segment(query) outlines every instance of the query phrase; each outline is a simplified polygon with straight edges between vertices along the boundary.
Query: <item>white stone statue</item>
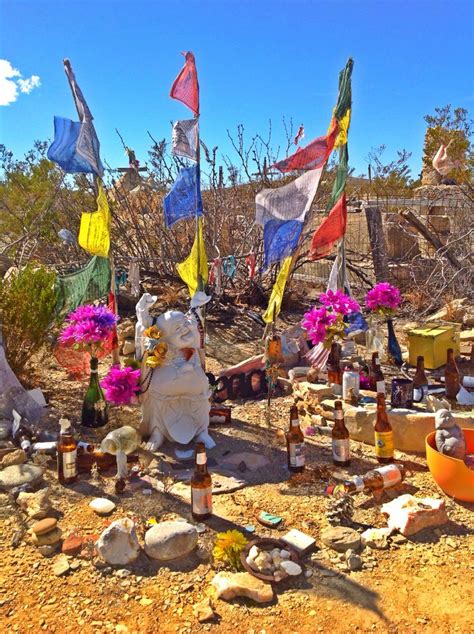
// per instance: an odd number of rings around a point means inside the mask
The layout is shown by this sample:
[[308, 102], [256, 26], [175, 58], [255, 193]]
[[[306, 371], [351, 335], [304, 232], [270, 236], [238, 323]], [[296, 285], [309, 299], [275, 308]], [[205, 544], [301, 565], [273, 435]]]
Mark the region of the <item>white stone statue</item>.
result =
[[[155, 452], [166, 439], [186, 445], [193, 439], [203, 442], [208, 449], [214, 447], [215, 443], [208, 433], [210, 402], [210, 391], [208, 379], [201, 365], [199, 354], [200, 337], [196, 321], [191, 317], [176, 311], [169, 311], [152, 320], [148, 312], [156, 298], [146, 293], [137, 304], [136, 349], [137, 358], [143, 360], [142, 369], [142, 420], [141, 432], [143, 436], [150, 436], [145, 448]], [[146, 363], [147, 355], [159, 359], [159, 364], [152, 370]], [[150, 332], [152, 325], [158, 329]]]

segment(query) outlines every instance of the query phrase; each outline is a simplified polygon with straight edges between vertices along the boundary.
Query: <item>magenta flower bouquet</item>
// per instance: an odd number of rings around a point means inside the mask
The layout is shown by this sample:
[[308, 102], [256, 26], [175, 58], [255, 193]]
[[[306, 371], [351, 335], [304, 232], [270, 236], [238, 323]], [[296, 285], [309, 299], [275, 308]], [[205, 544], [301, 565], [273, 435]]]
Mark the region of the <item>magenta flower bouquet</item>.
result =
[[343, 319], [346, 315], [359, 311], [360, 307], [358, 303], [340, 290], [334, 291], [329, 291], [320, 295], [319, 301], [322, 306], [321, 308], [313, 307], [305, 313], [301, 323], [303, 328], [307, 331], [309, 339], [315, 345], [323, 342], [325, 347], [329, 348], [336, 337], [344, 338], [345, 325]]
[[66, 319], [66, 324], [63, 328], [58, 339], [67, 347], [72, 347], [77, 350], [85, 351], [89, 352], [92, 357], [99, 350], [103, 342], [108, 338], [116, 324], [118, 317], [105, 306], [84, 305], [79, 307], [70, 313]]
[[116, 405], [127, 405], [137, 402], [137, 397], [140, 392], [140, 369], [135, 369], [131, 367], [126, 367], [122, 368], [118, 365], [112, 367], [107, 375], [100, 384], [104, 391], [106, 400]]
[[365, 301], [366, 306], [369, 311], [384, 317], [391, 317], [399, 307], [401, 302], [401, 295], [399, 289], [386, 282], [379, 283], [367, 293]]

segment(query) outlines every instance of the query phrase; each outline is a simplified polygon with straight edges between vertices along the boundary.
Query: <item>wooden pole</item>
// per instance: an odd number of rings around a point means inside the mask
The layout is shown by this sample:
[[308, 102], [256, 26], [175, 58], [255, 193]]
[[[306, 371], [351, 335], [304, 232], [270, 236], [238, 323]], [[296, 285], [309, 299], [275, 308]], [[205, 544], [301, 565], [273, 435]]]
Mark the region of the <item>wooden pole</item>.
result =
[[388, 271], [387, 254], [383, 228], [382, 215], [379, 207], [373, 206], [366, 206], [365, 211], [374, 267], [376, 282], [388, 281]]

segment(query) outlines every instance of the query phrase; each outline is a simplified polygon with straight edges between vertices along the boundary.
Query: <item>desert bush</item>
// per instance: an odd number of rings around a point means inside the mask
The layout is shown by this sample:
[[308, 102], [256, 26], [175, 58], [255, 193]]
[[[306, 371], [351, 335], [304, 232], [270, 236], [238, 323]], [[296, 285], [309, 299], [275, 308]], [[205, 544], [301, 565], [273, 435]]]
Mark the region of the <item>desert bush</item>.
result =
[[43, 346], [47, 332], [54, 320], [54, 310], [56, 302], [56, 295], [54, 286], [56, 274], [34, 264], [30, 263], [25, 267], [9, 274], [7, 278], [0, 280], [0, 325], [2, 330], [5, 350], [7, 359], [13, 371], [18, 375], [23, 374], [31, 356]]

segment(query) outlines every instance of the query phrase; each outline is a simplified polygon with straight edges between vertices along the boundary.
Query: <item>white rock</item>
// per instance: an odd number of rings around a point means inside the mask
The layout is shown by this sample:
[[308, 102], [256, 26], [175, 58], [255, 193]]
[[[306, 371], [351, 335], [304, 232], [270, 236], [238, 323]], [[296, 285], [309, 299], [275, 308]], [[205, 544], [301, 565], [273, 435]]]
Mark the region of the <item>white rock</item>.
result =
[[155, 525], [146, 532], [145, 539], [145, 551], [149, 557], [163, 561], [171, 560], [186, 556], [196, 547], [198, 540], [198, 535], [196, 527], [186, 522], [170, 521], [166, 521]]
[[51, 505], [49, 497], [50, 488], [45, 488], [33, 493], [21, 492], [16, 500], [21, 509], [24, 510], [29, 518], [38, 520], [46, 517], [51, 508]]
[[282, 561], [280, 565], [280, 569], [281, 569], [289, 575], [292, 576], [296, 576], [302, 573], [302, 569], [300, 565], [292, 561], [288, 560], [284, 561]]
[[384, 549], [388, 548], [388, 538], [392, 532], [392, 530], [388, 528], [370, 528], [366, 530], [361, 534], [362, 544], [371, 548], [378, 549]]
[[101, 535], [96, 544], [96, 548], [101, 557], [108, 563], [114, 565], [125, 565], [135, 560], [138, 556], [140, 549], [138, 539], [133, 521], [127, 518], [123, 518], [112, 523]]
[[284, 549], [283, 549], [280, 551], [280, 555], [282, 559], [289, 559], [290, 557], [290, 552]]
[[249, 553], [248, 555], [250, 559], [255, 560], [259, 553], [260, 552], [258, 548], [255, 545], [250, 548]]
[[96, 498], [90, 502], [89, 506], [93, 511], [99, 515], [106, 515], [112, 512], [116, 507], [115, 503], [108, 499], [104, 498]]

